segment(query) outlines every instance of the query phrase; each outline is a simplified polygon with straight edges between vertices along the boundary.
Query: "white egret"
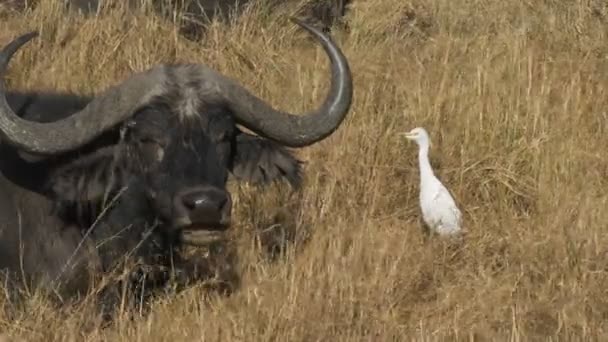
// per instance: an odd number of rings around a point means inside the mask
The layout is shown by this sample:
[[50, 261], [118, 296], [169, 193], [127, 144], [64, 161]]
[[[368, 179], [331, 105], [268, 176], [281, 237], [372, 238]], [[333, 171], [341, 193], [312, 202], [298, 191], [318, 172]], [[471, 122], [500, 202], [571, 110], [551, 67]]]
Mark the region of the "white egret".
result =
[[419, 155], [418, 153], [420, 176], [420, 190], [419, 200], [424, 222], [428, 225], [431, 230], [442, 236], [460, 235], [462, 232], [461, 223], [462, 225], [461, 213], [449, 191], [447, 189], [434, 174], [428, 156], [430, 145], [430, 139], [426, 130], [421, 127], [417, 127], [408, 132], [403, 134], [408, 140], [412, 140], [416, 142], [419, 148]]

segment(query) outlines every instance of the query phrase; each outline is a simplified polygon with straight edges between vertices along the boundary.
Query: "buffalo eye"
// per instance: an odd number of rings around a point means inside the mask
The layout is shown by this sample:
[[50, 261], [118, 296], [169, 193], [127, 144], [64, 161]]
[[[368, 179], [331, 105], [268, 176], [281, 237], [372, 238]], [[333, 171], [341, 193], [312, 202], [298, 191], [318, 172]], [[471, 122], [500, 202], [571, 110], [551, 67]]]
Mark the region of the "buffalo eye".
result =
[[138, 143], [140, 151], [142, 154], [143, 159], [149, 163], [159, 163], [163, 160], [164, 156], [164, 146], [157, 140], [153, 138], [149, 137], [144, 137], [139, 139]]

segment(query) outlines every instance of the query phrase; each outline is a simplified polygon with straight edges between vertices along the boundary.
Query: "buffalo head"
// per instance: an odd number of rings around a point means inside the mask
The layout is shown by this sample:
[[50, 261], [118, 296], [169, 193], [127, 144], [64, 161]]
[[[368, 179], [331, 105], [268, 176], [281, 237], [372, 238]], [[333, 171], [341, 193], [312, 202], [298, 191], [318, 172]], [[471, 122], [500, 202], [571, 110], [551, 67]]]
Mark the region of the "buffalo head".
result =
[[[80, 208], [106, 202], [120, 191], [122, 195], [120, 202], [112, 211], [107, 221], [111, 226], [155, 221], [180, 240], [193, 243], [214, 239], [230, 224], [232, 201], [226, 187], [228, 174], [232, 173], [236, 178], [262, 184], [283, 177], [296, 187], [300, 180], [300, 162], [284, 147], [304, 147], [324, 139], [336, 130], [349, 110], [352, 98], [352, 79], [347, 60], [331, 38], [319, 30], [298, 20], [293, 20], [311, 34], [323, 47], [331, 62], [331, 86], [326, 98], [319, 108], [306, 115], [295, 115], [274, 109], [235, 81], [201, 65], [190, 64], [158, 66], [136, 74], [93, 98], [77, 110], [73, 110], [59, 118], [48, 118], [43, 115], [36, 121], [17, 115], [7, 100], [3, 79], [10, 59], [18, 49], [37, 34], [29, 33], [15, 39], [0, 52], [0, 139], [33, 162], [24, 167], [44, 169], [41, 190], [64, 208]], [[240, 130], [237, 123], [258, 134], [251, 135]]]

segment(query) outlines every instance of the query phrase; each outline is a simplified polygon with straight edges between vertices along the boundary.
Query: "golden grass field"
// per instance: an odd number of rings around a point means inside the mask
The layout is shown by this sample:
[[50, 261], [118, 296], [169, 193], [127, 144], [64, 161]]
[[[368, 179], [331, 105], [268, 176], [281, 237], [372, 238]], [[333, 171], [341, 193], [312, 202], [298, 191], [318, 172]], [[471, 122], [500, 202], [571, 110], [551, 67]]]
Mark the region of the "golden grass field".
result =
[[[61, 314], [43, 302], [32, 299], [21, 314], [10, 319], [0, 312], [0, 330], [16, 341], [389, 341], [429, 341], [452, 340], [501, 341], [550, 340], [554, 341], [607, 340], [608, 328], [608, 8], [603, 1], [513, 0], [356, 0], [345, 19], [350, 28], [332, 33], [349, 59], [356, 84], [352, 111], [341, 128], [327, 140], [297, 152], [305, 164], [305, 185], [298, 195], [282, 185], [263, 190], [231, 183], [234, 199], [234, 242], [238, 249], [242, 287], [231, 296], [203, 300], [203, 289], [196, 287], [156, 301], [150, 313], [102, 327], [96, 323], [93, 307], [78, 307]], [[327, 58], [286, 16], [294, 11], [290, 6], [264, 17], [255, 11], [243, 15], [234, 26], [215, 25], [200, 43], [182, 39], [173, 25], [149, 14], [111, 11], [98, 18], [65, 17], [47, 0], [37, 10], [23, 14], [1, 13], [0, 44], [33, 28], [41, 31], [41, 36], [23, 48], [11, 64], [8, 83], [12, 89], [68, 90], [83, 94], [99, 91], [157, 63], [182, 61], [205, 63], [234, 78], [279, 108], [301, 112], [320, 104], [329, 83]], [[417, 147], [396, 134], [418, 126], [426, 126], [432, 138], [431, 160], [438, 176], [452, 191], [463, 212], [468, 235], [463, 245], [457, 246], [423, 235], [418, 204]], [[276, 259], [269, 258], [264, 249], [276, 229], [298, 236]]]

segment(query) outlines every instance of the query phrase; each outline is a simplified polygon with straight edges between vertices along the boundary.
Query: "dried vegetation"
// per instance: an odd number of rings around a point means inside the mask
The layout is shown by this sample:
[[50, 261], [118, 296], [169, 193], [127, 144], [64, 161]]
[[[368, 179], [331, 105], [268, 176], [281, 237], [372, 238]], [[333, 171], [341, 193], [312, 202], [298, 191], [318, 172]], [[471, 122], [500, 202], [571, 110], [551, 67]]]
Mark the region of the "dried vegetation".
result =
[[[238, 268], [243, 278], [242, 288], [231, 296], [203, 300], [203, 289], [195, 286], [177, 295], [158, 298], [149, 314], [102, 327], [95, 322], [93, 309], [85, 305], [60, 312], [34, 298], [16, 318], [0, 313], [0, 330], [16, 340], [41, 341], [66, 340], [156, 341], [175, 340], [233, 341], [476, 340], [531, 340], [552, 337], [564, 340], [608, 339], [608, 151], [608, 54], [606, 8], [602, 1], [504, 0], [355, 0], [345, 20], [349, 30], [337, 29], [334, 35], [350, 60], [355, 80], [355, 98], [350, 116], [332, 138], [298, 153], [307, 162], [304, 190], [294, 195], [284, 185], [262, 190], [241, 184], [231, 184], [235, 194], [234, 242], [239, 252]], [[64, 17], [51, 0], [40, 0], [42, 6], [23, 14], [1, 10], [0, 44], [27, 30], [38, 29], [42, 36], [23, 49], [12, 63], [8, 81], [12, 88], [58, 89], [86, 93], [98, 91], [158, 62], [203, 62], [235, 78], [278, 107], [302, 112], [319, 103], [327, 88], [327, 62], [322, 50], [286, 19], [289, 9], [260, 17], [254, 8], [230, 26], [215, 24], [200, 42], [184, 40], [172, 24], [146, 13], [129, 13], [113, 8], [97, 18]], [[432, 161], [441, 179], [448, 184], [460, 204], [469, 234], [465, 244], [457, 248], [423, 236], [419, 220], [416, 148], [395, 135], [416, 126], [425, 126], [433, 138]]]

